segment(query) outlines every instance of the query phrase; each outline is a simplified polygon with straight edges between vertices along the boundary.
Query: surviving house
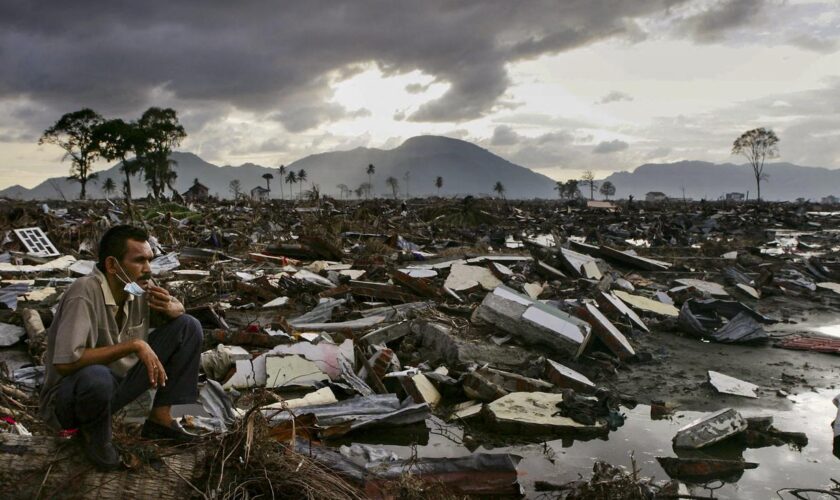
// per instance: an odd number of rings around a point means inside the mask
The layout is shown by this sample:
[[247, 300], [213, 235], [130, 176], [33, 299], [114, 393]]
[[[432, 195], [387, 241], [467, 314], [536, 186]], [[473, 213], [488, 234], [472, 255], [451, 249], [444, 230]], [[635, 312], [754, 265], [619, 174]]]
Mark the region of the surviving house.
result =
[[645, 201], [650, 202], [662, 202], [666, 201], [667, 197], [664, 193], [660, 192], [656, 192], [652, 191], [647, 193], [646, 196]]
[[270, 190], [261, 186], [257, 186], [250, 191], [251, 199], [257, 201], [263, 201], [269, 199]]
[[745, 194], [743, 193], [736, 192], [732, 192], [730, 193], [726, 193], [725, 198], [726, 201], [739, 202], [743, 202], [745, 199]]
[[206, 201], [209, 197], [209, 191], [208, 187], [196, 181], [187, 191], [182, 194], [185, 202], [197, 202]]

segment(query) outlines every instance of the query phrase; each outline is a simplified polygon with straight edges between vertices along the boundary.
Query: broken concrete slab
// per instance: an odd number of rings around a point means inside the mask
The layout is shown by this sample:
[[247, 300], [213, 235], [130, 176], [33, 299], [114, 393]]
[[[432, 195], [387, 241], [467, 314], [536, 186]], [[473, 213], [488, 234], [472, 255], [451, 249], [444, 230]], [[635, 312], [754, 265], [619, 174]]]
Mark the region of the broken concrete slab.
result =
[[747, 421], [735, 410], [731, 408], [726, 408], [717, 412], [703, 416], [680, 429], [673, 438], [673, 444], [675, 448], [698, 449], [718, 442], [743, 432], [747, 429]]
[[455, 264], [451, 266], [449, 275], [445, 281], [444, 286], [456, 292], [468, 290], [480, 287], [485, 290], [491, 290], [502, 284], [500, 280], [494, 276], [490, 270], [484, 267], [472, 266], [464, 264]]
[[553, 385], [545, 381], [524, 376], [519, 374], [484, 366], [474, 371], [485, 378], [508, 392], [531, 392], [540, 391], [547, 392], [553, 389]]
[[[735, 285], [738, 289], [742, 291], [751, 297], [757, 300], [761, 298], [760, 293], [756, 289], [749, 285], [739, 283]], [[838, 285], [838, 293], [840, 293], [840, 285]]]
[[399, 269], [399, 271], [411, 277], [416, 278], [420, 278], [425, 279], [430, 278], [434, 278], [438, 276], [438, 272], [434, 269], [418, 268], [402, 268], [404, 269]]
[[485, 405], [491, 425], [504, 429], [516, 430], [524, 432], [564, 433], [569, 432], [573, 433], [602, 432], [606, 429], [606, 424], [602, 422], [591, 426], [578, 423], [568, 417], [554, 416], [557, 412], [557, 404], [563, 400], [563, 394], [541, 392], [514, 392]]
[[92, 260], [78, 260], [67, 268], [71, 272], [82, 276], [86, 276], [92, 273], [95, 266], [96, 266], [96, 262]]
[[756, 392], [760, 386], [714, 371], [709, 370], [708, 373], [709, 383], [720, 393], [746, 397], [753, 398], [758, 398]]
[[671, 268], [670, 263], [646, 257], [639, 256], [626, 251], [622, 251], [606, 246], [599, 246], [599, 252], [603, 257], [608, 258], [642, 269], [652, 271], [665, 271]]
[[303, 331], [315, 331], [334, 332], [347, 330], [351, 331], [366, 330], [386, 321], [386, 316], [371, 316], [342, 322], [324, 323], [301, 323], [296, 321], [293, 325], [296, 330]]
[[592, 327], [593, 332], [620, 360], [625, 360], [631, 357], [635, 356], [635, 351], [627, 339], [603, 314], [595, 305], [588, 303], [580, 309], [582, 317], [587, 320]]
[[631, 294], [623, 291], [613, 291], [614, 295], [630, 306], [638, 310], [675, 318], [679, 316], [679, 310], [672, 305], [666, 304], [638, 295]]
[[481, 414], [484, 405], [478, 401], [471, 400], [466, 402], [455, 405], [447, 420], [465, 420], [473, 418]]
[[702, 280], [694, 279], [681, 278], [674, 281], [680, 284], [680, 285], [692, 287], [704, 293], [717, 297], [728, 297], [729, 295], [723, 287], [723, 286], [717, 283]]
[[37, 273], [63, 270], [69, 268], [77, 259], [73, 256], [69, 255], [65, 255], [42, 264], [32, 265], [17, 265], [9, 263], [0, 262], [0, 272], [12, 274], [23, 273]]
[[489, 364], [496, 367], [508, 370], [516, 370], [532, 358], [530, 352], [520, 347], [512, 346], [500, 346], [490, 343], [464, 340], [455, 335], [450, 326], [440, 323], [421, 319], [410, 322], [412, 333], [416, 336], [414, 348], [420, 357], [427, 362], [434, 365], [442, 363], [450, 367], [460, 367], [472, 364]]
[[536, 300], [538, 299], [539, 295], [543, 292], [544, 288], [544, 284], [536, 282], [534, 283], [527, 283], [523, 285], [523, 288], [526, 293], [531, 299]]
[[313, 344], [306, 342], [300, 342], [293, 344], [279, 345], [259, 358], [263, 358], [268, 355], [287, 354], [297, 354], [315, 363], [319, 369], [325, 373], [333, 380], [337, 380], [341, 376], [341, 372], [339, 358], [343, 358], [352, 365], [355, 361], [354, 345], [352, 340], [348, 339], [338, 345], [327, 342], [321, 342], [317, 344]]
[[332, 404], [339, 402], [332, 390], [328, 387], [323, 387], [300, 398], [296, 398], [282, 401], [261, 407], [262, 410], [282, 410], [286, 408], [291, 409], [303, 408], [311, 406]]
[[399, 339], [411, 333], [411, 326], [410, 322], [405, 320], [397, 323], [384, 326], [364, 335], [359, 341], [370, 345], [384, 345], [388, 343]]
[[583, 393], [590, 393], [596, 390], [595, 384], [588, 378], [582, 374], [568, 367], [550, 359], [546, 359], [545, 377], [558, 388], [568, 388]]
[[576, 252], [572, 250], [564, 248], [560, 248], [561, 261], [566, 269], [578, 277], [600, 280], [602, 275], [598, 267], [596, 259], [588, 255]]
[[840, 295], [840, 283], [830, 282], [819, 282], [815, 284], [819, 288], [830, 290]]
[[289, 298], [285, 296], [280, 296], [272, 300], [263, 304], [261, 308], [268, 309], [268, 308], [281, 307], [287, 305], [289, 301]]
[[266, 358], [266, 387], [272, 388], [276, 388], [300, 386], [311, 386], [315, 383], [328, 381], [329, 377], [319, 369], [315, 363], [297, 355], [288, 355], [282, 356], [274, 355]]
[[649, 333], [650, 331], [642, 319], [621, 300], [611, 293], [600, 292], [596, 294], [596, 301], [605, 314], [613, 319], [628, 320], [635, 327]]
[[427, 403], [433, 408], [441, 401], [441, 395], [435, 387], [424, 374], [420, 373], [410, 377], [404, 377], [400, 379], [403, 387], [416, 403]]
[[491, 293], [487, 294], [475, 313], [476, 317], [522, 339], [526, 343], [544, 345], [566, 353], [575, 358], [579, 355], [589, 339], [590, 331], [587, 323], [557, 309], [533, 300], [504, 286], [499, 286]]

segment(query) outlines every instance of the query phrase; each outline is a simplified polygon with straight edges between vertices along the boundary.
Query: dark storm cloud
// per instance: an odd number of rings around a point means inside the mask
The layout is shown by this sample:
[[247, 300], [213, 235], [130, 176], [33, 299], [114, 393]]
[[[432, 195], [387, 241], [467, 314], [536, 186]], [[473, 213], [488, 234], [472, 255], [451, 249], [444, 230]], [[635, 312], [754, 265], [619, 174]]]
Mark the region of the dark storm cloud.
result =
[[329, 103], [332, 83], [360, 71], [364, 64], [374, 63], [388, 75], [419, 70], [450, 86], [442, 96], [419, 107], [408, 120], [438, 122], [475, 119], [504, 104], [503, 97], [510, 83], [506, 65], [511, 62], [566, 50], [611, 37], [640, 38], [635, 18], [660, 12], [674, 4], [672, 0], [583, 1], [557, 2], [548, 0], [520, 3], [507, 0], [451, 2], [440, 0], [394, 4], [383, 0], [347, 2], [319, 1], [278, 3], [262, 0], [234, 3], [218, 1], [76, 2], [6, 0], [0, 7], [0, 100], [25, 97], [62, 113], [87, 105], [107, 114], [135, 113], [154, 103], [162, 92], [183, 109], [211, 104], [221, 110], [226, 106], [272, 116], [294, 132], [360, 112]]
[[680, 26], [679, 32], [687, 32], [695, 41], [707, 43], [718, 41], [731, 30], [739, 28], [753, 22], [763, 14], [762, 10], [765, 5], [765, 0], [723, 0], [715, 3], [708, 9], [684, 19]]
[[629, 148], [629, 143], [616, 139], [611, 141], [603, 141], [598, 144], [593, 148], [592, 153], [597, 154], [609, 154], [625, 150]]

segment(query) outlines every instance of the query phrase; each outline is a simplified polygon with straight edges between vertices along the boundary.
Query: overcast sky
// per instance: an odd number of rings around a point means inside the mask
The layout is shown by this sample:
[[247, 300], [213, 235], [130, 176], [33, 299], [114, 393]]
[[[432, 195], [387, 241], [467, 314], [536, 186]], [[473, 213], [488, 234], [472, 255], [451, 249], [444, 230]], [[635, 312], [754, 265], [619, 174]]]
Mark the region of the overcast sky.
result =
[[393, 148], [412, 135], [438, 134], [472, 141], [510, 160], [562, 181], [590, 168], [599, 176], [645, 163], [697, 159], [719, 162], [741, 160], [730, 156], [731, 142], [746, 129], [771, 126], [781, 138], [781, 161], [840, 169], [840, 0], [570, 0], [538, 1], [484, 0], [237, 2], [216, 0], [123, 2], [3, 0], [0, 4], [0, 187], [18, 183], [28, 187], [69, 170], [58, 147], [36, 145], [41, 132], [64, 113], [88, 106], [108, 117], [135, 119], [149, 106], [175, 107], [190, 137], [180, 147], [216, 164], [257, 163], [268, 166], [289, 163], [308, 154], [359, 147]]

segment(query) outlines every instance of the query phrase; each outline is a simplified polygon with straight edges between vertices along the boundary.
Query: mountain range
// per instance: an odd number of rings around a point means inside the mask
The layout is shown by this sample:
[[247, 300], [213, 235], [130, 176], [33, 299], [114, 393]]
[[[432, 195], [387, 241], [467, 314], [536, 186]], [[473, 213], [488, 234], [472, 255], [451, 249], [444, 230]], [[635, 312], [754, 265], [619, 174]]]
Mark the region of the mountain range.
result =
[[[370, 178], [377, 196], [392, 196], [392, 188], [385, 183], [388, 177], [397, 178], [399, 195], [419, 196], [436, 194], [435, 178], [443, 177], [442, 196], [494, 194], [493, 187], [497, 181], [505, 185], [505, 197], [515, 199], [556, 198], [555, 180], [510, 162], [474, 144], [461, 140], [436, 136], [417, 136], [390, 150], [363, 148], [310, 155], [286, 166], [291, 171], [307, 171], [307, 182], [303, 185], [282, 184], [282, 192], [288, 199], [290, 187], [297, 193], [318, 184], [322, 193], [338, 196], [340, 183], [354, 189], [369, 179], [365, 169], [372, 163], [376, 171]], [[599, 182], [610, 181], [616, 186], [615, 198], [626, 198], [630, 195], [642, 200], [648, 191], [660, 191], [671, 197], [683, 197], [683, 187], [687, 198], [715, 200], [729, 192], [749, 193], [754, 198], [755, 183], [750, 166], [692, 161], [642, 165], [630, 172], [615, 172]], [[277, 169], [249, 163], [238, 166], [216, 166], [191, 153], [175, 152], [170, 156], [176, 163], [177, 180], [174, 187], [180, 192], [186, 191], [196, 179], [209, 188], [210, 194], [225, 198], [231, 198], [230, 181], [239, 180], [244, 194], [258, 186], [266, 186], [263, 174], [270, 173], [275, 177], [270, 182], [272, 199], [281, 196], [281, 180]], [[762, 198], [769, 200], [786, 200], [801, 197], [813, 199], [840, 193], [840, 170], [798, 166], [787, 163], [767, 164], [765, 171], [771, 176], [762, 185]], [[74, 199], [78, 197], [79, 185], [62, 176], [50, 179], [30, 189], [15, 185], [0, 191], [0, 197], [31, 200]], [[88, 197], [103, 197], [101, 186], [109, 176], [121, 187], [123, 178], [118, 164], [100, 172], [97, 181], [88, 184]], [[146, 196], [146, 190], [141, 178], [134, 176], [131, 187], [135, 197]]]

